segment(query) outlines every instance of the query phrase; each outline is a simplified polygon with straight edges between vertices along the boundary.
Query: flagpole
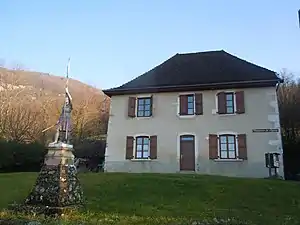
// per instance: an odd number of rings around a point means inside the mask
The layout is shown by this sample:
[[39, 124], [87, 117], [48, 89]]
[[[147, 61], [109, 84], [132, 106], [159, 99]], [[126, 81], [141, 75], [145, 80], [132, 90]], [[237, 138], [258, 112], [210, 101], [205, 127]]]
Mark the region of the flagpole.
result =
[[[69, 74], [70, 66], [70, 58], [69, 56], [67, 65], [66, 80], [66, 85], [65, 89], [66, 87], [66, 92], [65, 94], [67, 95], [68, 89]], [[67, 141], [68, 135], [68, 125], [69, 125], [67, 120], [65, 121], [66, 123], [66, 128], [65, 126], [66, 130], [65, 138]], [[66, 106], [66, 99], [65, 101], [65, 108]], [[65, 114], [65, 110], [64, 109], [64, 114]], [[67, 97], [69, 96], [65, 96]], [[65, 119], [65, 115], [64, 116]]]
[[300, 8], [298, 11], [298, 17], [299, 29], [300, 27]]
[[70, 63], [70, 56], [68, 59], [67, 67], [66, 80], [66, 89], [68, 86], [69, 77]]

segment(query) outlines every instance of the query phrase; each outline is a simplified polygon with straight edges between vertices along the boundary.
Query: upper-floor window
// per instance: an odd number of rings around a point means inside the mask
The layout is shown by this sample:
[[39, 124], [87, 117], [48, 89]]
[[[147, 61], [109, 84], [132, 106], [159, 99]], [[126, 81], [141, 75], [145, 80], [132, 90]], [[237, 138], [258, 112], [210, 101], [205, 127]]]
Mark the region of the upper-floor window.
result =
[[151, 116], [151, 104], [152, 98], [150, 97], [146, 97], [144, 98], [138, 98], [137, 101], [137, 117], [147, 117]]
[[137, 97], [139, 98], [133, 97], [129, 97], [128, 102], [128, 116], [131, 117], [148, 117], [152, 116], [152, 98], [151, 96], [149, 97]]
[[225, 113], [228, 114], [232, 114], [236, 111], [234, 111], [235, 107], [234, 102], [234, 93], [232, 92], [228, 92], [230, 93], [225, 93], [226, 99], [226, 103], [225, 101], [226, 106], [225, 109], [226, 109]]
[[217, 93], [217, 113], [220, 114], [240, 114], [245, 113], [244, 93], [243, 91], [238, 91], [236, 92], [221, 92]]
[[184, 94], [179, 96], [179, 115], [199, 115], [203, 114], [202, 94], [203, 93], [196, 93], [194, 94]]
[[189, 115], [193, 115], [194, 113], [194, 102], [195, 104], [194, 99], [194, 95], [187, 95], [187, 114]]

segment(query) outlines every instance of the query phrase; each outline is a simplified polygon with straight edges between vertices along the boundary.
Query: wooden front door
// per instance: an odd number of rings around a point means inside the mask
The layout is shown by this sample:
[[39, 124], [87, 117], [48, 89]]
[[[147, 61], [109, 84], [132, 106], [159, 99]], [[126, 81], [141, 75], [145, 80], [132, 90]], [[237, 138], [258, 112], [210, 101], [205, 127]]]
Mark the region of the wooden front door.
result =
[[192, 135], [182, 135], [180, 138], [180, 170], [183, 171], [195, 171], [195, 137]]

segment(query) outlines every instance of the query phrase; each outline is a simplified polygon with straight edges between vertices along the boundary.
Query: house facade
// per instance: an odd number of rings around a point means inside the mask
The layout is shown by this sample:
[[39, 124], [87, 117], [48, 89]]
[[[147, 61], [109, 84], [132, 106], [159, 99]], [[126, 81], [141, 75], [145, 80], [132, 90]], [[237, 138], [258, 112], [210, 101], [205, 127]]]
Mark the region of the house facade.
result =
[[[265, 153], [269, 152], [282, 154], [282, 149], [278, 108], [276, 90], [281, 80], [271, 71], [245, 61], [223, 51], [208, 52], [185, 54], [177, 54], [165, 62], [137, 78], [117, 88], [103, 91], [111, 97], [111, 105], [108, 129], [105, 165], [105, 172], [152, 172], [157, 173], [194, 172], [205, 174], [248, 177], [268, 177], [268, 169], [265, 165]], [[278, 170], [279, 175], [283, 176], [283, 168], [282, 157], [279, 157], [280, 166]]]

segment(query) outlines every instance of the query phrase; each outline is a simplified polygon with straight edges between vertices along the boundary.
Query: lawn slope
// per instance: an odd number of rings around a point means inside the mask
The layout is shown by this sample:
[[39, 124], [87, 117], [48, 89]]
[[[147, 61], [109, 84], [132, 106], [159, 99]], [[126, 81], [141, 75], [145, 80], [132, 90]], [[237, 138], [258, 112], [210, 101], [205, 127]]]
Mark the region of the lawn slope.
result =
[[[247, 221], [253, 224], [299, 224], [300, 218], [300, 194], [299, 183], [285, 181], [256, 179], [229, 178], [214, 176], [188, 175], [138, 174], [100, 174], [91, 173], [79, 175], [87, 200], [86, 211], [67, 216], [67, 220], [87, 221], [82, 224], [167, 224], [173, 222], [191, 221], [216, 218], [235, 218]], [[37, 174], [31, 173], [18, 173], [14, 174], [0, 174], [0, 212], [2, 209], [2, 217], [10, 217], [4, 211], [7, 206], [14, 201], [22, 201], [29, 192], [33, 185]], [[76, 224], [74, 221], [69, 224]]]

